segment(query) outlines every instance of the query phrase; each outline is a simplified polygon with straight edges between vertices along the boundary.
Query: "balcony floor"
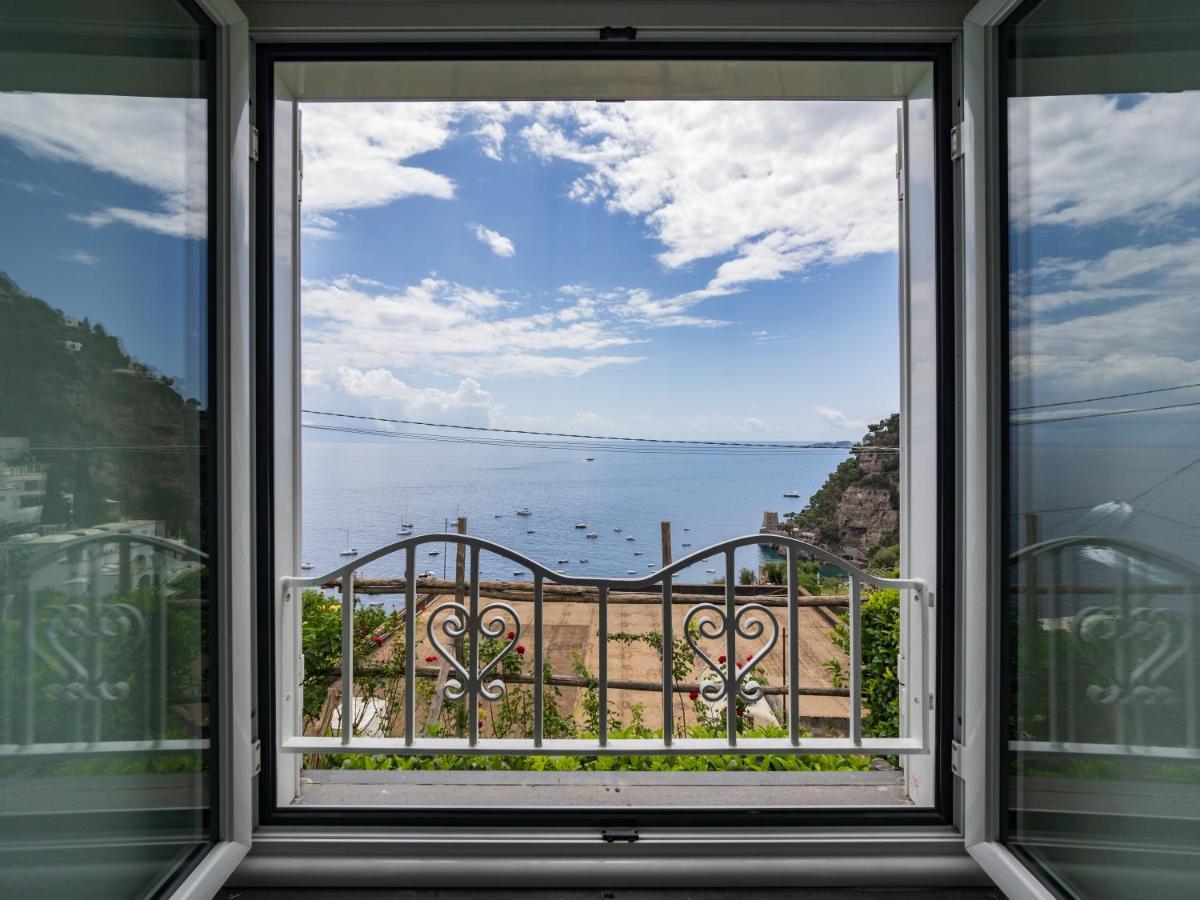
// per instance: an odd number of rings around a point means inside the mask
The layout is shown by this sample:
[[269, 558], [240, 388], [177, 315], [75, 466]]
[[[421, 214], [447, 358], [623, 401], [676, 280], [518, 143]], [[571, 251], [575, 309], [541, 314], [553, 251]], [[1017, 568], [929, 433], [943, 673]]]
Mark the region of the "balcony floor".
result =
[[908, 804], [901, 771], [827, 772], [524, 772], [304, 770], [297, 805], [328, 807], [360, 806], [435, 807], [595, 807], [626, 808], [649, 807], [761, 808], [766, 807], [895, 806]]

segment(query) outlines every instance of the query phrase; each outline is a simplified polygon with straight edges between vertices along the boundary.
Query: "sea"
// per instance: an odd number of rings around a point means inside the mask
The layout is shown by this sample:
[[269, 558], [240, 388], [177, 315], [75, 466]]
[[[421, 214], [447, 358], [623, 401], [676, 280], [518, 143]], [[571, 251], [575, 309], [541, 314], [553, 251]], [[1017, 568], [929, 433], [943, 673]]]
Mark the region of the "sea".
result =
[[[384, 439], [332, 440], [307, 437], [303, 447], [303, 559], [315, 566], [308, 574], [330, 571], [348, 560], [340, 551], [354, 547], [360, 555], [398, 540], [405, 523], [411, 523], [415, 534], [454, 531], [457, 517], [466, 516], [468, 533], [494, 541], [566, 574], [624, 578], [653, 571], [661, 565], [661, 521], [671, 522], [673, 560], [724, 540], [759, 532], [765, 510], [782, 514], [799, 510], [849, 452], [842, 448], [800, 448], [777, 452], [713, 451], [674, 445], [646, 450], [604, 450], [585, 445], [554, 449]], [[439, 543], [419, 548], [417, 569], [453, 578], [455, 549]], [[486, 552], [479, 557], [482, 578], [528, 577], [530, 573], [505, 558]], [[716, 556], [688, 567], [676, 579], [688, 583], [708, 582], [725, 574], [722, 558]], [[363, 566], [358, 577], [403, 576], [403, 552]], [[735, 565], [755, 569], [763, 560], [777, 558], [773, 552], [753, 546], [738, 549]], [[783, 497], [784, 492], [799, 493], [800, 499]], [[525, 506], [532, 515], [516, 515]]]

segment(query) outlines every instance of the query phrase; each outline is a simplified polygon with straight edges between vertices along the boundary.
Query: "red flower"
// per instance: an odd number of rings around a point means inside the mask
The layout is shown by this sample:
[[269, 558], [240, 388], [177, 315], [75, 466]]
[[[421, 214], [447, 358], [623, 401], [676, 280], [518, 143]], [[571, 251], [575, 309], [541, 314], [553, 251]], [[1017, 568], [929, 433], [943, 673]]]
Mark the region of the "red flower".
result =
[[478, 707], [481, 709], [485, 708], [484, 707], [484, 703], [482, 701], [478, 703]]
[[517, 636], [516, 635], [515, 631], [509, 630], [506, 635], [507, 639], [513, 639]]
[[520, 655], [524, 655], [527, 649], [522, 645], [517, 645], [515, 649], [516, 653]]
[[383, 637], [380, 635], [376, 635], [372, 637], [374, 641], [377, 645], [383, 643]]
[[423, 659], [428, 663], [436, 662], [437, 658], [436, 655], [428, 655]]
[[740, 661], [738, 662], [737, 663], [737, 668], [742, 668], [744, 665], [744, 663]]
[[699, 691], [690, 691], [689, 694], [689, 699], [693, 701], [697, 700], [699, 697]]
[[746, 657], [746, 661], [748, 662], [752, 660], [753, 658], [753, 654], [751, 654]]
[[724, 664], [726, 661], [726, 656], [721, 654], [718, 658], [718, 663]]

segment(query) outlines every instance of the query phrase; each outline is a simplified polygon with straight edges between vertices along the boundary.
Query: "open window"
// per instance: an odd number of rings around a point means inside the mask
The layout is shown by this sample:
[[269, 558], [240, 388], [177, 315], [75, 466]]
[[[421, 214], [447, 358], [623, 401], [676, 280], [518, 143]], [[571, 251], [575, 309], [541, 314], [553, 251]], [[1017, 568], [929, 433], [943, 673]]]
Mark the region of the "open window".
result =
[[965, 670], [963, 773], [967, 847], [1009, 896], [1190, 896], [1197, 876], [1195, 787], [1200, 776], [1197, 693], [1195, 402], [1196, 260], [1200, 20], [1189, 4], [1161, 3], [1124, 7], [1046, 1], [981, 4], [969, 19], [965, 42], [966, 358], [967, 485], [965, 531], [967, 653], [986, 664]]
[[[264, 461], [265, 516], [260, 647], [271, 734], [262, 797], [265, 822], [474, 822], [486, 806], [517, 820], [608, 821], [617, 802], [630, 821], [670, 821], [714, 800], [710, 785], [661, 794], [675, 760], [722, 771], [749, 764], [768, 771], [723, 783], [713, 820], [944, 821], [951, 801], [942, 719], [949, 709], [944, 646], [952, 614], [939, 594], [948, 560], [950, 442], [946, 218], [946, 57], [937, 51], [636, 45], [350, 52], [259, 46], [262, 169], [259, 235], [273, 255], [260, 270], [260, 359], [270, 359], [271, 459]], [[564, 427], [554, 418], [462, 420], [446, 416], [454, 391], [487, 395], [476, 379], [433, 388], [399, 361], [445, 374], [452, 358], [495, 376], [519, 367], [624, 364], [653, 327], [693, 325], [713, 336], [689, 352], [710, 354], [717, 378], [771, 368], [773, 330], [754, 325], [755, 304], [718, 310], [748, 333], [735, 340], [705, 301], [747, 295], [752, 282], [803, 292], [801, 273], [817, 259], [869, 257], [881, 245], [883, 304], [864, 308], [832, 355], [878, 387], [895, 418], [846, 442], [745, 439], [655, 429]], [[742, 453], [734, 466], [762, 466], [767, 453], [832, 452], [855, 463], [854, 478], [891, 487], [894, 557], [886, 564], [828, 541], [803, 520], [709, 527], [700, 515], [639, 507], [645, 473], [665, 459], [653, 451]], [[573, 473], [515, 480], [528, 495], [466, 480], [461, 446], [538, 444], [543, 456], [520, 463], [546, 468], [546, 453], [567, 453]], [[484, 290], [460, 275], [464, 258], [531, 266], [519, 289]], [[628, 378], [624, 403], [648, 422], [670, 407], [638, 395], [688, 389], [654, 383]], [[637, 279], [701, 259], [709, 265], [672, 293], [643, 289]], [[862, 196], [862, 171], [874, 172], [873, 239], [837, 203]], [[658, 259], [629, 236], [594, 224], [615, 213], [658, 240]], [[879, 725], [880, 699], [864, 700], [867, 671], [890, 683], [892, 721]], [[820, 330], [794, 318], [795, 353], [820, 358]], [[813, 756], [862, 776], [800, 779]], [[629, 758], [644, 760], [621, 799], [605, 788]], [[834, 634], [845, 649], [832, 678], [815, 648]], [[382, 446], [373, 460], [329, 439], [349, 432]], [[721, 163], [707, 183], [678, 174], [706, 156]], [[630, 476], [590, 485], [609, 459], [626, 460]], [[547, 408], [585, 381], [536, 387]], [[517, 306], [554, 278], [541, 312]], [[398, 197], [414, 197], [402, 218], [376, 211]], [[739, 141], [769, 146], [774, 155], [745, 152], [738, 182]], [[387, 401], [417, 393], [433, 415]], [[350, 244], [369, 262], [347, 278]], [[797, 513], [826, 477], [821, 473], [794, 502]], [[506, 771], [490, 781], [474, 774], [498, 759]], [[432, 448], [424, 458], [395, 450], [422, 441]], [[437, 317], [454, 319], [459, 335], [428, 326]], [[786, 390], [786, 379], [762, 377], [763, 391]], [[537, 339], [560, 349], [553, 360], [537, 353]], [[674, 191], [694, 203], [663, 210]], [[422, 507], [418, 487], [445, 495]], [[875, 354], [878, 333], [890, 333], [891, 346]], [[587, 491], [621, 497], [606, 507]], [[311, 653], [319, 630], [329, 652]], [[806, 178], [814, 194], [788, 191]], [[777, 180], [754, 180], [764, 163]], [[526, 166], [500, 165], [523, 151]]]

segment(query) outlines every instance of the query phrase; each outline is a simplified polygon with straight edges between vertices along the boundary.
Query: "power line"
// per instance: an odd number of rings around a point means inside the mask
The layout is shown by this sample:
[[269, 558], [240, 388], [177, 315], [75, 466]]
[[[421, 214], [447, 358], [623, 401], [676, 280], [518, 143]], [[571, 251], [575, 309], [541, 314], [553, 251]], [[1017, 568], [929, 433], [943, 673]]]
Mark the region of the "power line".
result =
[[1136, 413], [1158, 413], [1165, 409], [1185, 409], [1189, 407], [1200, 407], [1200, 400], [1193, 403], [1169, 403], [1159, 407], [1143, 407], [1139, 409], [1112, 409], [1105, 413], [1083, 413], [1079, 415], [1061, 415], [1054, 419], [1028, 419], [1023, 422], [1014, 422], [1014, 425], [1048, 425], [1052, 422], [1074, 422], [1083, 419], [1104, 419], [1114, 415], [1132, 415]]
[[1025, 406], [1012, 408], [1010, 412], [1047, 408], [1091, 402], [1140, 396], [1185, 389], [1200, 387], [1200, 383], [1191, 383], [1174, 386], [1086, 398]]
[[686, 446], [673, 446], [668, 442], [647, 446], [632, 446], [609, 443], [570, 443], [562, 441], [531, 440], [445, 435], [373, 429], [350, 426], [322, 425], [306, 422], [301, 426], [307, 429], [406, 440], [420, 440], [437, 442], [538, 449], [645, 454], [705, 455], [724, 454], [759, 456], [781, 455], [800, 452], [823, 452], [833, 454], [845, 452], [848, 448], [807, 447], [802, 445]]
[[[617, 442], [663, 445], [723, 448], [737, 448], [757, 450], [781, 450], [791, 452], [798, 450], [841, 450], [848, 449], [887, 452], [898, 452], [898, 448], [853, 447], [809, 445], [785, 443], [718, 441], [629, 437], [515, 429], [442, 423], [302, 409], [302, 413], [356, 420], [436, 428], [455, 429], [479, 432], [498, 433], [592, 441]], [[391, 434], [395, 432], [377, 432], [381, 434]], [[402, 433], [415, 436], [411, 431]]]

